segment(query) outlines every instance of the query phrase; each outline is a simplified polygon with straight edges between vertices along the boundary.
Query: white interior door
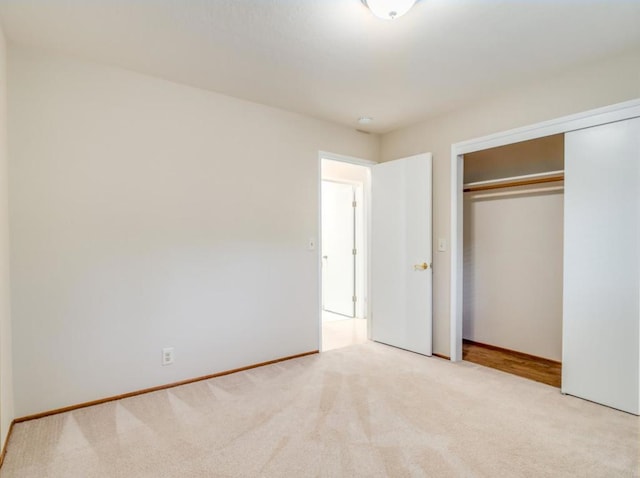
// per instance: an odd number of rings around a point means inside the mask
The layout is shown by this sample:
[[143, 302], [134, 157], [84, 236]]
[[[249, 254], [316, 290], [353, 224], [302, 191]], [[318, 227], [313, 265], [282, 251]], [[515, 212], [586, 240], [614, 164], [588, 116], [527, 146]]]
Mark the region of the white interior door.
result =
[[354, 188], [351, 184], [347, 184], [328, 181], [322, 181], [322, 289], [323, 309], [335, 313], [350, 317], [354, 317], [355, 307], [354, 297], [355, 293], [355, 217], [353, 204], [355, 199]]
[[636, 414], [640, 411], [639, 381], [640, 369], [639, 349], [640, 297], [640, 117], [568, 133], [565, 138], [565, 218], [562, 392]]
[[428, 153], [375, 165], [372, 170], [371, 304], [372, 340], [427, 355], [432, 354], [432, 229], [431, 225], [432, 205], [431, 154]]

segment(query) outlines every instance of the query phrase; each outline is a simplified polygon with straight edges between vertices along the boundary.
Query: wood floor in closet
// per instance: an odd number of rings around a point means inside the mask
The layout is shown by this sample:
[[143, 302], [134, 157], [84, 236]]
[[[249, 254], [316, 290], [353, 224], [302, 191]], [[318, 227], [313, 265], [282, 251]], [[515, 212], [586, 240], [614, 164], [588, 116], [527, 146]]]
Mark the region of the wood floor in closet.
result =
[[556, 387], [560, 387], [561, 383], [561, 363], [543, 358], [533, 356], [519, 352], [508, 350], [497, 347], [464, 340], [463, 343], [463, 359], [474, 363], [506, 372]]

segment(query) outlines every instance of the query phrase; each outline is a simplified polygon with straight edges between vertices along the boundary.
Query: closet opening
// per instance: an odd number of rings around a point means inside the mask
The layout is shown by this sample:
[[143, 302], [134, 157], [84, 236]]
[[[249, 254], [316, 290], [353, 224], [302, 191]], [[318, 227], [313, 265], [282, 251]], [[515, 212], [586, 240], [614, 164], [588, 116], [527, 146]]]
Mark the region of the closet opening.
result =
[[462, 314], [463, 360], [498, 369], [557, 387], [561, 384], [563, 285], [564, 133], [479, 151], [464, 155], [463, 204], [463, 295]]

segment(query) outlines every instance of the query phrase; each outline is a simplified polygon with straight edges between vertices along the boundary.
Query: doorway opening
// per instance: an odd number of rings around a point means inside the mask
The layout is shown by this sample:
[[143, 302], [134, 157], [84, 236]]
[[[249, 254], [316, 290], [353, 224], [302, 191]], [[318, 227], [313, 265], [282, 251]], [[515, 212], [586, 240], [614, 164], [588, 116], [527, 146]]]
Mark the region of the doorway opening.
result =
[[561, 383], [563, 291], [564, 133], [464, 154], [463, 217], [463, 302], [462, 359], [558, 387]]
[[321, 227], [321, 350], [326, 351], [366, 342], [368, 337], [367, 279], [368, 269], [368, 200], [370, 184], [370, 168], [364, 164], [357, 164], [352, 160], [335, 156], [321, 155], [320, 213]]

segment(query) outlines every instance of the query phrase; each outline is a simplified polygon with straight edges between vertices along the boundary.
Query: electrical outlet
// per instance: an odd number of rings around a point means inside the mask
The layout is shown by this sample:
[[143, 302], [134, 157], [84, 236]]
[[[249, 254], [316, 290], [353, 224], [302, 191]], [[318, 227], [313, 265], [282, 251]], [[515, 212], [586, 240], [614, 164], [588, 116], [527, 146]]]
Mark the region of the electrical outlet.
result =
[[174, 348], [172, 347], [162, 348], [162, 365], [164, 366], [169, 365], [174, 363]]

